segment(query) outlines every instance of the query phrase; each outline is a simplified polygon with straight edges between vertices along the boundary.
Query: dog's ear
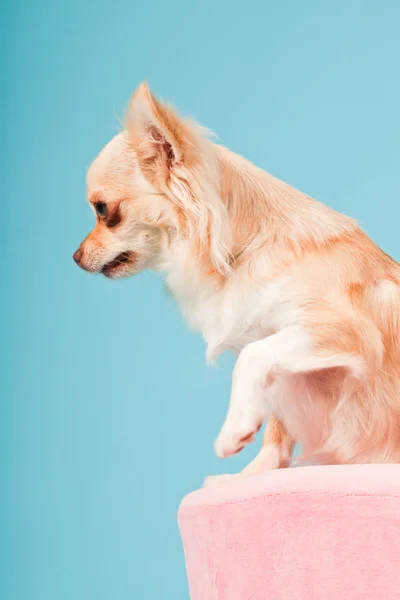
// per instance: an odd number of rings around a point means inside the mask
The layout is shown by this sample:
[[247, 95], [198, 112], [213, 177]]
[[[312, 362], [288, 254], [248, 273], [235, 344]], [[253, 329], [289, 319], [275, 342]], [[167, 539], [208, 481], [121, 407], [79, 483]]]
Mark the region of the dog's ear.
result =
[[162, 103], [152, 95], [146, 83], [142, 83], [136, 90], [131, 99], [126, 122], [126, 129], [133, 149], [137, 157], [140, 169], [147, 181], [160, 190], [173, 202], [179, 212], [179, 225], [181, 232], [193, 241], [194, 247], [193, 252], [200, 256], [209, 253], [212, 267], [222, 274], [229, 271], [229, 254], [227, 250], [229, 243], [228, 215], [219, 193], [220, 180], [218, 163], [213, 144], [209, 141], [209, 133], [192, 121], [182, 118], [170, 107]]
[[153, 183], [160, 183], [160, 179], [168, 179], [171, 170], [181, 163], [190, 168], [196, 158], [196, 143], [189, 124], [179, 117], [173, 109], [163, 104], [154, 97], [146, 83], [142, 83], [134, 93], [131, 99], [127, 117], [126, 127], [143, 173]]

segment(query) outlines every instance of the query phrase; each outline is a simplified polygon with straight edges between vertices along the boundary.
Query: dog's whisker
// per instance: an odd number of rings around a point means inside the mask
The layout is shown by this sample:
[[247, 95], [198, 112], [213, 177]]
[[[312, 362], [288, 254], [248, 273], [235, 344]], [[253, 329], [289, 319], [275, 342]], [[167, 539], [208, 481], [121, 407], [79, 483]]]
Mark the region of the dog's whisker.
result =
[[145, 271], [145, 273], [153, 278], [154, 278], [160, 281], [165, 282], [165, 277], [161, 276], [163, 275], [158, 275], [150, 271]]

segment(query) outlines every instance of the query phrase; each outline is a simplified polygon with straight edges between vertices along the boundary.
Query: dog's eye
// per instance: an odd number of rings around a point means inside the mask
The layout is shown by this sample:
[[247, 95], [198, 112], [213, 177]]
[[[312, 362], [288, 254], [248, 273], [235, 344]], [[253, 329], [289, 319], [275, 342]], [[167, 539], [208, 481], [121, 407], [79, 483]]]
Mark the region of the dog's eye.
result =
[[95, 209], [97, 214], [100, 218], [104, 218], [106, 217], [108, 213], [108, 209], [106, 203], [102, 202], [97, 202], [95, 206]]

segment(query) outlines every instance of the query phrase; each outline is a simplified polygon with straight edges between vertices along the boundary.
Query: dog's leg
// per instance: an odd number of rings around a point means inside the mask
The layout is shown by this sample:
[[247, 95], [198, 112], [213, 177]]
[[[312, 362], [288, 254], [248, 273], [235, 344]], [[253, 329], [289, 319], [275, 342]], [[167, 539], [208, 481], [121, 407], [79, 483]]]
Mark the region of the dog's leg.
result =
[[344, 368], [350, 376], [346, 378], [347, 388], [379, 365], [382, 357], [382, 341], [379, 333], [373, 325], [360, 319], [353, 319], [346, 315], [339, 315], [330, 310], [325, 311], [318, 305], [318, 313], [304, 316], [304, 325], [291, 326], [267, 338], [250, 344], [243, 349], [238, 358], [234, 371], [230, 406], [227, 417], [215, 444], [217, 456], [226, 457], [239, 451], [248, 443], [253, 440], [266, 414], [269, 384], [281, 373], [292, 374], [305, 373], [330, 368]]
[[295, 442], [293, 438], [288, 432], [283, 422], [273, 414], [269, 420], [265, 429], [262, 446], [260, 451], [256, 457], [246, 466], [242, 473], [246, 475], [254, 474], [281, 468], [285, 468], [289, 466]]
[[238, 452], [248, 444], [254, 441], [256, 435], [266, 418], [268, 405], [266, 397], [266, 391], [259, 373], [254, 372], [254, 366], [249, 368], [252, 372], [244, 373], [245, 368], [243, 358], [246, 347], [240, 354], [233, 371], [231, 397], [228, 412], [223, 426], [215, 444], [215, 450], [217, 455], [222, 458]]
[[238, 452], [246, 445], [254, 440], [256, 434], [266, 417], [269, 403], [268, 396], [270, 385], [276, 378], [280, 366], [277, 360], [278, 356], [290, 352], [293, 356], [301, 351], [301, 346], [305, 344], [296, 328], [289, 328], [264, 339], [250, 344], [242, 350], [237, 360], [233, 373], [231, 398], [227, 417], [215, 444], [215, 450], [218, 456], [222, 458]]

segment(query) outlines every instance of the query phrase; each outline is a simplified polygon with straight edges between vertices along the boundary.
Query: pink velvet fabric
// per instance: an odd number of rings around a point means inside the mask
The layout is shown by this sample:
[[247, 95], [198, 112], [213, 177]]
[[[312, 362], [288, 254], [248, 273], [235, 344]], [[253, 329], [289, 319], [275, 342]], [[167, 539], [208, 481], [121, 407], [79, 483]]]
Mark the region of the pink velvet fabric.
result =
[[400, 465], [361, 465], [290, 468], [243, 479], [237, 479], [191, 493], [181, 502], [178, 517], [185, 555], [191, 600], [400, 600]]

